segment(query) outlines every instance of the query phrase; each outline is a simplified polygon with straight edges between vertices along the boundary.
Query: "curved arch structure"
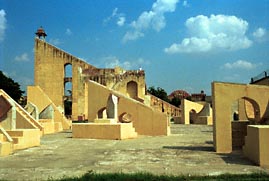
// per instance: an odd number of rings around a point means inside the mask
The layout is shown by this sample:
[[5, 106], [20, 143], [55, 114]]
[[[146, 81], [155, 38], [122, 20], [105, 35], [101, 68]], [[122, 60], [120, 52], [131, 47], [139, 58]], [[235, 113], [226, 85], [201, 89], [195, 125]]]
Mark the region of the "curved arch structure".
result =
[[254, 118], [256, 122], [260, 123], [261, 121], [268, 113], [269, 88], [268, 86], [255, 85], [241, 84], [229, 83], [217, 82], [213, 82], [212, 85], [213, 122], [214, 127], [213, 132], [213, 139], [215, 150], [219, 153], [228, 153], [232, 152], [232, 145], [231, 122], [232, 118], [231, 107], [234, 101], [242, 98], [246, 100], [251, 103], [254, 109]]

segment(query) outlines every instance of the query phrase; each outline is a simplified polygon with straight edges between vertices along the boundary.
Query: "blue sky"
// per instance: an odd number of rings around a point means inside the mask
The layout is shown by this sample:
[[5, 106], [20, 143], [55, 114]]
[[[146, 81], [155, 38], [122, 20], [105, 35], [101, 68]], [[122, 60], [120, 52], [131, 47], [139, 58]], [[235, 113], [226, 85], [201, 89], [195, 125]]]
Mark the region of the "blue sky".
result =
[[269, 0], [261, 0], [257, 1], [251, 0], [182, 0], [48, 0], [44, 1], [30, 0], [25, 1], [17, 0], [0, 0], [0, 70], [21, 84], [23, 89], [33, 84], [34, 60], [33, 52], [35, 32], [42, 25], [48, 35], [46, 41], [74, 55], [99, 68], [110, 68], [118, 65], [128, 69], [138, 69], [142, 67], [146, 72], [147, 86], [163, 87], [168, 93], [181, 88], [191, 93], [197, 93], [203, 90], [209, 95], [211, 94], [211, 81], [218, 81], [244, 83], [249, 83], [251, 77], [255, 76], [264, 71], [269, 69]]

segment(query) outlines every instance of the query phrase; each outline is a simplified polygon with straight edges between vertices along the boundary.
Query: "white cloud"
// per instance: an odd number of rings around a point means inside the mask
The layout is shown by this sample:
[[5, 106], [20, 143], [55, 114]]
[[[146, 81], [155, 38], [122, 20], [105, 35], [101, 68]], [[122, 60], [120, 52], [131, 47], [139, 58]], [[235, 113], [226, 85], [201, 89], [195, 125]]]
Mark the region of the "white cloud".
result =
[[248, 22], [239, 18], [235, 16], [219, 15], [212, 15], [209, 17], [202, 15], [197, 16], [189, 18], [185, 23], [185, 25], [191, 37], [185, 38], [178, 44], [174, 43], [169, 47], [164, 49], [165, 52], [169, 54], [180, 53], [205, 52], [207, 52], [216, 49], [235, 50], [248, 48], [252, 45], [252, 41], [246, 36], [246, 32], [248, 28]]
[[65, 34], [69, 36], [73, 34], [74, 33], [70, 30], [72, 29], [67, 28]]
[[186, 7], [190, 7], [190, 3], [189, 5], [188, 1], [184, 0], [182, 3], [183, 6]]
[[49, 42], [50, 43], [56, 46], [62, 44], [62, 42], [57, 38], [55, 39], [50, 39]]
[[116, 24], [119, 26], [124, 26], [126, 19], [124, 14], [120, 13], [118, 13], [118, 8], [114, 8], [111, 15], [103, 20], [103, 23], [106, 24], [113, 19], [116, 19]]
[[26, 62], [30, 60], [28, 54], [26, 53], [24, 53], [15, 57], [15, 61], [22, 62]]
[[105, 67], [106, 68], [115, 68], [117, 66], [124, 68], [126, 70], [132, 70], [132, 69], [136, 70], [140, 68], [143, 68], [143, 65], [147, 65], [151, 63], [150, 62], [145, 60], [142, 58], [136, 59], [138, 60], [128, 61], [120, 61], [117, 57], [113, 56], [110, 56], [102, 58], [103, 63], [104, 61]]
[[112, 13], [111, 17], [113, 17], [117, 15], [118, 8], [114, 8], [114, 9]]
[[2, 8], [0, 11], [0, 42], [4, 40], [5, 30], [7, 25], [6, 24], [7, 21], [5, 16], [6, 14], [4, 10]]
[[129, 68], [130, 70], [130, 62], [126, 62], [128, 61], [121, 63], [120, 61], [117, 57], [111, 56], [107, 56], [109, 57], [104, 57], [103, 60], [105, 64], [105, 68], [114, 68], [118, 66], [122, 67], [123, 68], [128, 70]]
[[269, 40], [269, 34], [268, 30], [267, 30], [264, 28], [260, 28], [256, 29], [253, 33], [254, 34], [252, 34], [256, 41], [262, 42], [265, 41]]
[[129, 40], [135, 40], [141, 37], [144, 37], [144, 33], [142, 33], [139, 31], [135, 31], [133, 32], [128, 32], [124, 35], [123, 40], [123, 42], [127, 42]]
[[239, 69], [250, 70], [255, 68], [260, 65], [262, 64], [256, 64], [243, 60], [237, 60], [236, 62], [230, 63], [225, 63], [223, 66], [223, 68], [228, 69]]
[[117, 25], [119, 26], [123, 26], [125, 23], [126, 18], [123, 16], [122, 16], [118, 18]]
[[176, 8], [176, 4], [177, 4], [179, 0], [157, 0], [155, 3], [154, 2], [150, 11], [145, 11], [141, 13], [137, 20], [132, 22], [131, 25], [132, 30], [131, 30], [127, 32], [126, 33], [123, 38], [123, 42], [125, 42], [131, 40], [135, 40], [143, 36], [136, 36], [139, 35], [144, 35], [143, 31], [150, 28], [158, 32], [163, 29], [166, 25], [166, 22], [164, 14], [168, 12], [174, 12]]

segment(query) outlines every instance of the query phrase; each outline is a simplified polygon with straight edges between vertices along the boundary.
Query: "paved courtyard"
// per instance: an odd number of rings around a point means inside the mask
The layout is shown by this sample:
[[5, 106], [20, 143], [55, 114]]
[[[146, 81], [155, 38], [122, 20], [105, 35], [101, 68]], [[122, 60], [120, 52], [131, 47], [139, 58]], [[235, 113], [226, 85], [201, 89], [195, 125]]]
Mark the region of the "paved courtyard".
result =
[[0, 179], [17, 180], [45, 180], [49, 178], [60, 178], [64, 176], [79, 176], [91, 170], [99, 173], [104, 172], [122, 172], [126, 173], [143, 172], [150, 172], [156, 174], [171, 174], [176, 175], [180, 174], [213, 175], [225, 173], [247, 173], [264, 171], [269, 172], [269, 171], [256, 166], [245, 158], [240, 151], [235, 152], [231, 154], [218, 154], [213, 151], [212, 138], [212, 126], [198, 125], [177, 125], [171, 124], [172, 135], [168, 136], [160, 136], [156, 137], [146, 136], [140, 136], [136, 139], [124, 140], [120, 141], [116, 140], [73, 139], [71, 131], [69, 131], [43, 136], [41, 140], [41, 145], [42, 146], [18, 151], [12, 155], [5, 157], [0, 157]]

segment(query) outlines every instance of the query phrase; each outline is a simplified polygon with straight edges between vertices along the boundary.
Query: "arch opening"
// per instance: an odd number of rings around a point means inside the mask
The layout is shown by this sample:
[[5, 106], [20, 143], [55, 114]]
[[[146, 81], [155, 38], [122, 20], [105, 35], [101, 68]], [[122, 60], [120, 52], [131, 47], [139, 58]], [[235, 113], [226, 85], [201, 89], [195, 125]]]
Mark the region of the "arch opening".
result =
[[72, 64], [68, 63], [64, 65], [64, 75], [65, 79], [67, 77], [72, 77]]
[[137, 82], [133, 81], [131, 81], [127, 83], [127, 95], [131, 98], [135, 99], [138, 98], [138, 86]]
[[197, 115], [195, 110], [193, 109], [192, 108], [189, 112], [190, 125], [191, 124], [193, 124], [197, 118]]
[[64, 109], [65, 115], [67, 118], [71, 118], [72, 114], [72, 64], [69, 63], [64, 65], [64, 96]]

